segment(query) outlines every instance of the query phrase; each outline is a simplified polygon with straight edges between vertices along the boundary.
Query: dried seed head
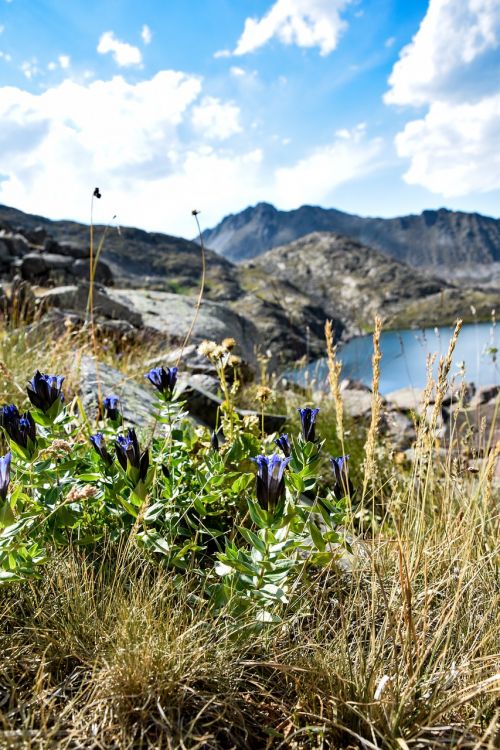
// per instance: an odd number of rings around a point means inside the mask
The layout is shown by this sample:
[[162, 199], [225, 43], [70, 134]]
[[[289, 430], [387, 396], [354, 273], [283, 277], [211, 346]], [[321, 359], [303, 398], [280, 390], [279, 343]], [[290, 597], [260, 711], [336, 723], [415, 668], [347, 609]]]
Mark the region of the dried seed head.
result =
[[256, 399], [262, 404], [266, 403], [270, 398], [272, 396], [272, 392], [270, 388], [266, 386], [259, 386], [256, 391]]
[[203, 340], [200, 344], [198, 348], [198, 354], [202, 356], [211, 357], [214, 351], [218, 347], [214, 341], [207, 340]]

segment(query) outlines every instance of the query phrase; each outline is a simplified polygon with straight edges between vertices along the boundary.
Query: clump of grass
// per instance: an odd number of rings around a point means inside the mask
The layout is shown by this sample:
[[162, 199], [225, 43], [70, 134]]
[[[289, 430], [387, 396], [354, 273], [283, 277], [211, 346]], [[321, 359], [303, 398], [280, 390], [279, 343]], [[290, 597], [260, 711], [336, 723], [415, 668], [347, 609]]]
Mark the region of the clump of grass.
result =
[[[219, 610], [207, 606], [207, 589], [214, 581], [200, 575], [200, 562], [194, 555], [183, 571], [166, 567], [165, 561], [122, 535], [119, 543], [111, 531], [85, 550], [74, 540], [53, 542], [50, 558], [38, 578], [0, 589], [0, 747], [13, 748], [274, 748], [358, 748], [463, 749], [494, 750], [500, 741], [500, 674], [499, 579], [500, 507], [493, 474], [500, 446], [493, 447], [478, 474], [453, 470], [453, 444], [444, 459], [437, 450], [432, 420], [419, 422], [413, 469], [394, 463], [392, 445], [385, 443], [372, 419], [370, 458], [376, 465], [376, 483], [361, 473], [365, 436], [362, 430], [357, 438], [346, 414], [338, 431], [339, 403], [324, 395], [320, 411], [329, 452], [339, 455], [343, 436], [353, 465], [352, 478], [359, 495], [367, 481], [376, 502], [377, 524], [349, 527], [351, 553], [322, 566], [310, 566], [296, 585], [297, 596], [282, 608], [280, 622], [258, 623], [244, 612], [238, 617], [230, 599]], [[48, 371], [64, 371], [75, 351], [82, 351], [77, 333], [70, 331], [50, 346], [21, 332], [8, 331], [3, 340], [6, 393], [14, 399], [32, 372], [32, 356]], [[305, 395], [293, 394], [286, 401], [291, 425], [297, 423], [296, 409]], [[133, 374], [135, 350], [123, 359]], [[446, 361], [437, 382], [444, 394]], [[193, 478], [183, 502], [196, 490]], [[341, 397], [333, 382], [333, 398]], [[241, 514], [234, 526], [246, 523]]]

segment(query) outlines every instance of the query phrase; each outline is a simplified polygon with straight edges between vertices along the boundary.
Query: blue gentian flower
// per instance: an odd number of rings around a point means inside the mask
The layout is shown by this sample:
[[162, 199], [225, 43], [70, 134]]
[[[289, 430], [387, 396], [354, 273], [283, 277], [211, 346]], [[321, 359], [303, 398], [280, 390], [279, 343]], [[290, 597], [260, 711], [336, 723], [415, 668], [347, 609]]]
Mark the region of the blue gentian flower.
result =
[[331, 457], [330, 460], [335, 476], [335, 484], [333, 490], [334, 494], [337, 499], [341, 499], [347, 495], [352, 494], [353, 488], [348, 475], [348, 466], [349, 454], [337, 458]]
[[219, 442], [218, 438], [217, 433], [214, 429], [211, 433], [210, 442], [212, 449], [216, 452], [220, 451], [219, 450]]
[[283, 497], [285, 491], [284, 472], [286, 467], [291, 459], [290, 457], [282, 459], [277, 453], [269, 457], [263, 455], [259, 455], [252, 459], [258, 466], [258, 473], [256, 479], [256, 490], [257, 498], [260, 504], [264, 509], [272, 511]]
[[134, 429], [130, 428], [126, 435], [119, 435], [115, 443], [117, 458], [123, 470], [135, 485], [140, 481], [145, 482], [148, 474], [149, 464], [149, 453], [147, 449], [141, 456], [138, 440]]
[[150, 370], [145, 376], [157, 389], [161, 395], [166, 400], [171, 400], [175, 386], [177, 382], [178, 367], [169, 368], [157, 367]]
[[291, 447], [289, 439], [287, 434], [281, 434], [274, 442], [282, 451], [286, 458], [291, 456]]
[[319, 411], [319, 408], [312, 409], [308, 407], [298, 409], [300, 415], [302, 427], [302, 436], [306, 442], [315, 442], [315, 424], [317, 415]]
[[11, 454], [9, 451], [8, 453], [0, 458], [0, 499], [5, 500], [7, 496], [8, 488], [10, 481], [10, 476]]
[[32, 404], [44, 414], [54, 419], [61, 411], [64, 403], [64, 396], [61, 390], [64, 377], [59, 375], [50, 375], [41, 373], [37, 370], [34, 375], [27, 388], [27, 394]]
[[0, 411], [0, 424], [3, 428], [12, 442], [21, 448], [26, 458], [30, 458], [33, 454], [36, 443], [36, 426], [31, 414], [27, 412], [21, 415], [15, 405], [6, 405]]
[[90, 435], [89, 439], [98, 455], [102, 458], [104, 462], [109, 466], [112, 462], [112, 458], [106, 448], [104, 437], [102, 433], [97, 433], [93, 435]]
[[121, 415], [119, 407], [120, 400], [118, 396], [112, 394], [104, 398], [103, 405], [106, 413], [106, 417], [112, 421], [117, 422], [121, 422]]

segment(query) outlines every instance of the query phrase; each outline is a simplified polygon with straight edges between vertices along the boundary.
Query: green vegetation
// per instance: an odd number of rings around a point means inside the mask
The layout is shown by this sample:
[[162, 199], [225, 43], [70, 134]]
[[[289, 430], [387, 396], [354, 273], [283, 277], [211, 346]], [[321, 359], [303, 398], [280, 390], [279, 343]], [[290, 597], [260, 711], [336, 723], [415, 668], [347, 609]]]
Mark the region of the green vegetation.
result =
[[[478, 472], [467, 472], [453, 443], [444, 452], [437, 438], [437, 412], [446, 388], [447, 364], [444, 359], [437, 383], [428, 382], [437, 404], [419, 424], [412, 465], [405, 464], [378, 432], [377, 362], [375, 368], [372, 424], [366, 436], [343, 416], [336, 379], [334, 352], [330, 350], [332, 395], [305, 394], [299, 406], [320, 406], [316, 424], [310, 412], [297, 417], [297, 397], [276, 396], [289, 414], [290, 451], [261, 432], [260, 419], [240, 420], [234, 410], [237, 386], [225, 381], [232, 343], [203, 347], [218, 371], [224, 401], [217, 438], [190, 422], [181, 399], [175, 396], [175, 373], [169, 370], [148, 373], [157, 390], [157, 420], [153, 431], [136, 437], [123, 425], [117, 402], [104, 400], [101, 418], [83, 412], [79, 401], [74, 363], [87, 348], [143, 382], [146, 354], [137, 346], [122, 352], [120, 343], [88, 341], [86, 332], [70, 330], [58, 335], [38, 322], [35, 336], [26, 328], [1, 331], [1, 403], [18, 405], [19, 415], [3, 410], [3, 438], [14, 455], [0, 510], [0, 650], [0, 747], [13, 748], [467, 748], [496, 748], [499, 740], [499, 502], [493, 476], [500, 446], [487, 445]], [[66, 382], [33, 380], [30, 406], [24, 389], [35, 369], [67, 376]], [[273, 395], [265, 382], [253, 393], [261, 410]], [[350, 452], [351, 475], [329, 459]], [[19, 422], [29, 407], [34, 426]]]

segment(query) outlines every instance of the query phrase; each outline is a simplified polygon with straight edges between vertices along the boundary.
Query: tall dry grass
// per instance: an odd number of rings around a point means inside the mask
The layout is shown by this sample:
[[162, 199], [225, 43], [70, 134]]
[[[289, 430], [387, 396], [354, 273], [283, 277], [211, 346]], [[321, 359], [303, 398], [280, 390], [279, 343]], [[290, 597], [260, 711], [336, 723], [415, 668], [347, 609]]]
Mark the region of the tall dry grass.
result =
[[[395, 462], [393, 447], [385, 442], [376, 425], [369, 434], [373, 475], [365, 478], [378, 520], [353, 537], [353, 554], [327, 568], [310, 572], [297, 603], [284, 614], [282, 623], [258, 629], [225, 613], [210, 614], [194, 570], [180, 576], [144, 559], [133, 545], [106, 544], [96, 550], [58, 549], [39, 580], [0, 590], [0, 748], [218, 748], [361, 748], [493, 750], [500, 745], [499, 494], [493, 478], [498, 449], [493, 446], [477, 474], [459, 469], [454, 443], [444, 455], [435, 419], [419, 421], [414, 462], [409, 466]], [[48, 371], [64, 370], [69, 339], [50, 346], [21, 341], [8, 351], [3, 338], [4, 366], [13, 377], [8, 386], [13, 394], [35, 362]], [[428, 394], [445, 391], [446, 360], [435, 383], [430, 375]], [[357, 492], [363, 495], [363, 478]]]

